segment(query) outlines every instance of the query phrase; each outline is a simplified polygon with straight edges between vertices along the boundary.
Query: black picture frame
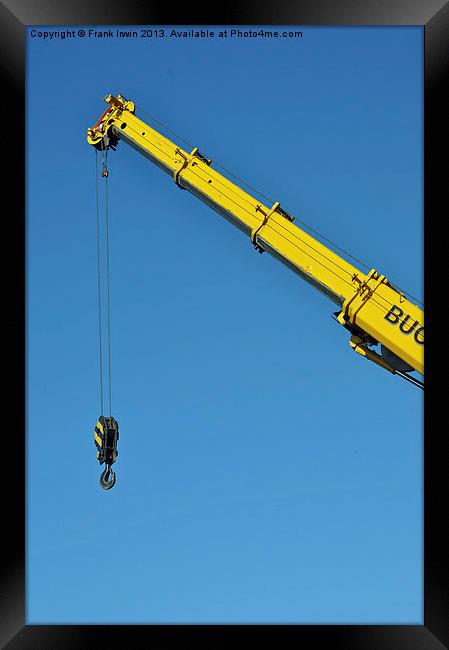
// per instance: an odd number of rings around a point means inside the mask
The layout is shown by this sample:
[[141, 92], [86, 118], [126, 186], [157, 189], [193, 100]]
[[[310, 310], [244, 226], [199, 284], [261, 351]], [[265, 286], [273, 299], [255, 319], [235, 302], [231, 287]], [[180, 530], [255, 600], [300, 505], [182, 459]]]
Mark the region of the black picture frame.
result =
[[[449, 60], [449, 3], [441, 0], [391, 0], [387, 3], [364, 0], [322, 0], [295, 3], [285, 0], [263, 6], [250, 2], [219, 4], [207, 15], [194, 8], [163, 10], [160, 4], [121, 3], [116, 0], [71, 3], [67, 0], [9, 0], [0, 3], [0, 63], [2, 75], [3, 121], [1, 130], [5, 168], [3, 175], [3, 192], [11, 196], [10, 207], [3, 210], [3, 235], [9, 255], [3, 272], [4, 322], [7, 326], [4, 341], [9, 364], [4, 374], [8, 390], [2, 411], [5, 423], [2, 440], [3, 521], [0, 600], [0, 644], [9, 650], [62, 648], [66, 650], [118, 644], [138, 648], [174, 642], [216, 647], [236, 639], [251, 643], [258, 638], [308, 648], [324, 643], [330, 648], [349, 650], [439, 650], [449, 646], [449, 587], [448, 572], [449, 538], [445, 523], [449, 492], [447, 442], [448, 435], [444, 423], [444, 400], [438, 400], [439, 368], [438, 360], [444, 352], [445, 338], [438, 333], [448, 315], [439, 310], [437, 300], [444, 301], [444, 283], [437, 289], [437, 278], [445, 279], [445, 245], [443, 231], [438, 235], [437, 229], [444, 225], [448, 192], [448, 130], [449, 107], [447, 99]], [[25, 30], [28, 25], [58, 25], [132, 24], [219, 25], [241, 24], [354, 25], [423, 25], [425, 38], [424, 214], [426, 330], [426, 388], [424, 400], [424, 625], [205, 625], [132, 625], [128, 626], [25, 625], [25, 444], [26, 440], [25, 383], [25, 217], [26, 205], [25, 182]]]

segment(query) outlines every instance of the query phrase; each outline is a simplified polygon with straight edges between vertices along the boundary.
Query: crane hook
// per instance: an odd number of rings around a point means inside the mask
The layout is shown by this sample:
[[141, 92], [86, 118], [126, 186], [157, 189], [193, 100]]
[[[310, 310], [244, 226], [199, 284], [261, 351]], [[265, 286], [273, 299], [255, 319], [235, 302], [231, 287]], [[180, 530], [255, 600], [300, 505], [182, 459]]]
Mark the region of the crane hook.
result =
[[[115, 484], [116, 480], [116, 474], [112, 469], [110, 465], [106, 465], [106, 469], [102, 473], [100, 477], [100, 485], [103, 489], [108, 490], [112, 488]], [[109, 479], [110, 476], [110, 481]]]
[[97, 458], [100, 464], [105, 464], [105, 468], [100, 477], [100, 485], [103, 489], [108, 490], [112, 488], [116, 482], [116, 475], [112, 468], [113, 463], [115, 462], [118, 455], [117, 444], [119, 437], [119, 431], [118, 422], [111, 416], [100, 416], [96, 424], [94, 432], [94, 440], [97, 451]]

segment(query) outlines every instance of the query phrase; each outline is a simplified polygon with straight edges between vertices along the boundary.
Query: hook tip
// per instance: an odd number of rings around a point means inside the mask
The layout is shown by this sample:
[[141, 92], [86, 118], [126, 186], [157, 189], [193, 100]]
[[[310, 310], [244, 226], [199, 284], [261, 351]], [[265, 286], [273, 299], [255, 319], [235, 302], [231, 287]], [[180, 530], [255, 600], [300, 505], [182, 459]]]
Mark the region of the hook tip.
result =
[[100, 485], [103, 489], [108, 490], [112, 488], [115, 484], [116, 480], [116, 475], [114, 471], [108, 465], [102, 473], [100, 477]]

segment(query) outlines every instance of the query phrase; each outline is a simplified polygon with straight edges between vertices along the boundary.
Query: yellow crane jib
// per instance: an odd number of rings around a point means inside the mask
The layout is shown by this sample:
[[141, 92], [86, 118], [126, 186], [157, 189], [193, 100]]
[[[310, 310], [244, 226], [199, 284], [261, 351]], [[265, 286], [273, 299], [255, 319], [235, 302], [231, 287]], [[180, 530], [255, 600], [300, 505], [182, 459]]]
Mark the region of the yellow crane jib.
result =
[[100, 477], [100, 484], [102, 488], [107, 490], [112, 488], [115, 484], [116, 480], [116, 473], [111, 469], [118, 455], [117, 444], [119, 437], [119, 433], [118, 422], [112, 417], [100, 416], [96, 424], [94, 431], [94, 442], [97, 449], [97, 458], [100, 464], [105, 464], [105, 468]]
[[[422, 382], [407, 375], [411, 370], [424, 374], [424, 311], [387, 281], [386, 277], [373, 269], [366, 274], [292, 222], [294, 218], [282, 209], [277, 202], [270, 208], [213, 168], [212, 161], [206, 158], [195, 148], [189, 153], [135, 115], [136, 105], [121, 95], [105, 97], [108, 107], [87, 134], [88, 143], [101, 150], [115, 148], [119, 140], [128, 144], [168, 174], [179, 187], [192, 193], [247, 235], [258, 252], [267, 252], [283, 263], [332, 301], [339, 309], [336, 320], [351, 332], [351, 346], [356, 352], [394, 374], [398, 374], [422, 387]], [[373, 349], [380, 345], [380, 354]]]

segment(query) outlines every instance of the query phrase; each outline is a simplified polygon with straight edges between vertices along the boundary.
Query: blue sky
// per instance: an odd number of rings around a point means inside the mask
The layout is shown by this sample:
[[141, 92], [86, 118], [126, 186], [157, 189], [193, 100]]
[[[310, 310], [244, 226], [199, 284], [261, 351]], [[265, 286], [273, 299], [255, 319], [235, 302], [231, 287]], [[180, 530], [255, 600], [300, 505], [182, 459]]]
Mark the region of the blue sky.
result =
[[92, 431], [99, 414], [94, 154], [84, 134], [104, 110], [103, 96], [121, 92], [221, 164], [420, 300], [423, 296], [422, 28], [303, 28], [303, 39], [44, 39], [27, 38], [27, 623], [423, 623], [422, 392], [350, 352], [347, 332], [330, 318], [334, 305], [267, 254], [258, 256], [246, 237], [123, 143], [109, 157], [111, 288], [112, 403], [120, 428], [116, 487], [101, 491]]

